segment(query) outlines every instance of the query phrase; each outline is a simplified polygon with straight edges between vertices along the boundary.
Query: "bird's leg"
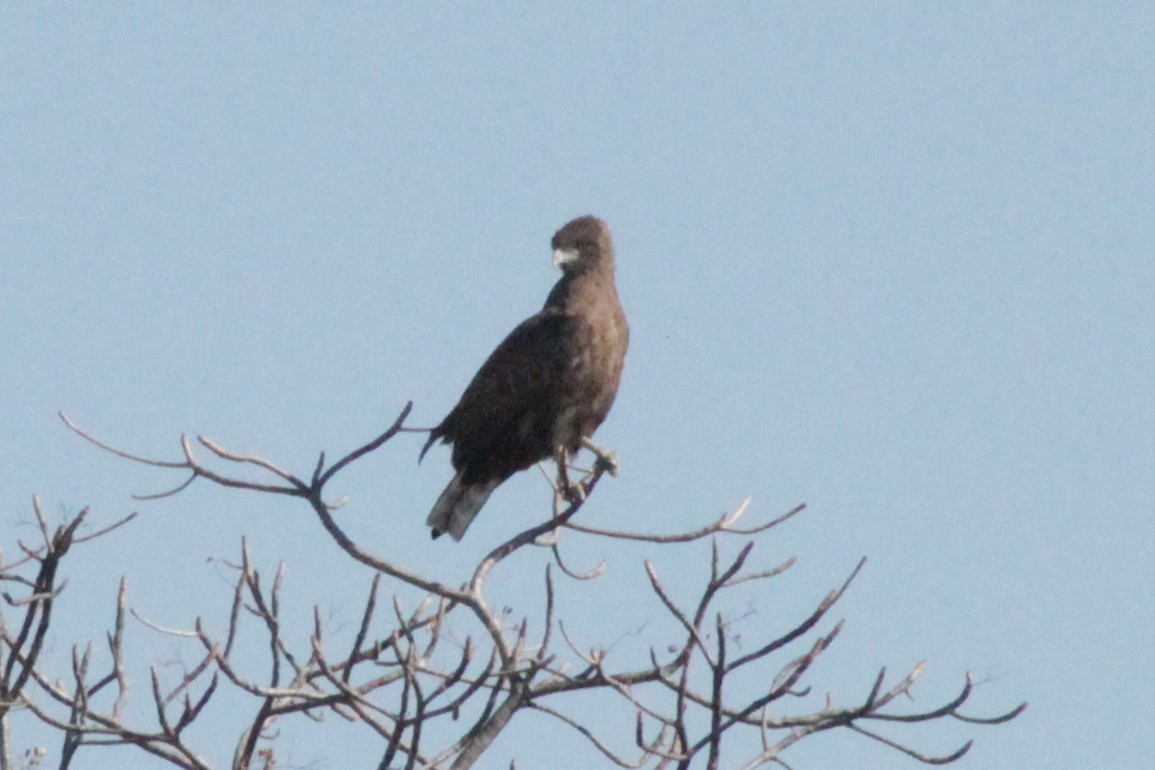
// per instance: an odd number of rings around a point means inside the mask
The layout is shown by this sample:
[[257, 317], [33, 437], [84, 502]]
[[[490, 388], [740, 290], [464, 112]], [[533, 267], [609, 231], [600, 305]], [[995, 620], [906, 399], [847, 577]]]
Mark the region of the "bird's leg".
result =
[[578, 503], [585, 500], [585, 490], [581, 483], [571, 484], [568, 473], [568, 466], [569, 454], [565, 446], [559, 446], [555, 449], [554, 456], [558, 471], [558, 491], [569, 503]]
[[589, 437], [582, 437], [581, 446], [596, 454], [597, 459], [595, 463], [595, 468], [600, 468], [607, 472], [613, 477], [617, 477], [620, 466], [620, 462], [616, 453], [610, 450], [598, 446], [593, 443]]

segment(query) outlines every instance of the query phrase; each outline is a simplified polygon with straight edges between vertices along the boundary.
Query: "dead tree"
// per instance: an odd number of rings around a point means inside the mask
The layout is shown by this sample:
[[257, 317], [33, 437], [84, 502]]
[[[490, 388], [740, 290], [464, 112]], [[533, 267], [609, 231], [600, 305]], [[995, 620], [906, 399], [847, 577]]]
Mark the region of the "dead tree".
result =
[[[197, 662], [177, 682], [167, 682], [152, 668], [149, 687], [154, 719], [147, 725], [130, 724], [122, 707], [128, 691], [122, 644], [127, 604], [123, 585], [109, 638], [111, 668], [101, 675], [89, 670], [89, 652], [74, 654], [73, 685], [62, 685], [40, 670], [34, 655], [23, 652], [20, 665], [46, 697], [23, 701], [42, 721], [62, 731], [67, 758], [83, 747], [131, 744], [180, 768], [208, 770], [212, 765], [188, 737], [187, 728], [210, 709], [218, 692], [229, 687], [252, 698], [252, 718], [236, 728], [233, 769], [270, 768], [276, 763], [276, 735], [291, 729], [291, 721], [331, 713], [377, 735], [376, 768], [467, 768], [473, 766], [521, 711], [546, 715], [583, 738], [613, 764], [627, 768], [709, 768], [783, 766], [785, 750], [814, 733], [844, 728], [929, 764], [948, 764], [966, 755], [970, 741], [947, 755], [929, 755], [886, 733], [899, 725], [949, 719], [989, 725], [1014, 719], [1026, 704], [999, 716], [978, 718], [960, 712], [974, 692], [970, 675], [952, 700], [930, 710], [902, 711], [897, 704], [923, 672], [923, 663], [894, 680], [882, 669], [865, 682], [865, 695], [849, 705], [807, 703], [808, 678], [843, 628], [828, 617], [863, 565], [863, 561], [799, 623], [738, 649], [720, 606], [730, 588], [781, 575], [794, 560], [768, 568], [748, 566], [758, 536], [801, 512], [803, 506], [747, 529], [738, 526], [747, 505], [698, 530], [668, 536], [593, 529], [571, 521], [608, 468], [598, 463], [580, 480], [585, 495], [554, 494], [554, 515], [495, 547], [477, 564], [466, 584], [455, 588], [358, 545], [340, 528], [324, 495], [326, 485], [347, 465], [380, 448], [405, 429], [410, 403], [385, 433], [328, 466], [323, 453], [309, 476], [299, 476], [257, 456], [237, 454], [202, 436], [195, 442], [227, 467], [256, 469], [263, 481], [215, 470], [198, 458], [190, 438], [181, 437], [182, 460], [165, 461], [136, 456], [112, 447], [65, 420], [81, 437], [125, 459], [188, 475], [179, 486], [149, 498], [175, 495], [198, 479], [222, 486], [302, 499], [344, 554], [369, 569], [360, 624], [352, 640], [339, 646], [327, 639], [316, 607], [309, 646], [292, 650], [282, 624], [282, 570], [269, 581], [255, 568], [248, 544], [242, 542], [225, 633], [214, 637], [197, 618], [182, 632], [147, 622], [156, 632], [177, 635], [198, 651]], [[631, 668], [603, 649], [583, 650], [559, 618], [556, 579], [592, 580], [601, 570], [579, 574], [563, 563], [560, 535], [669, 546], [711, 539], [707, 577], [691, 602], [673, 597], [652, 562], [644, 562], [652, 607], [667, 614], [678, 630], [672, 639], [652, 640], [647, 663]], [[541, 579], [544, 615], [531, 620], [542, 631], [531, 639], [529, 617], [507, 618], [487, 593], [487, 580], [496, 568], [532, 545], [553, 550]], [[616, 722], [634, 725], [629, 741], [606, 735], [597, 719], [570, 707], [576, 693], [603, 693], [619, 710]], [[261, 634], [268, 658], [262, 671], [244, 670], [233, 651], [244, 634]], [[410, 612], [389, 592], [403, 586], [419, 590], [426, 598]], [[96, 708], [91, 695], [110, 684], [120, 689], [112, 708]], [[725, 557], [725, 538], [745, 539], [734, 555]]]

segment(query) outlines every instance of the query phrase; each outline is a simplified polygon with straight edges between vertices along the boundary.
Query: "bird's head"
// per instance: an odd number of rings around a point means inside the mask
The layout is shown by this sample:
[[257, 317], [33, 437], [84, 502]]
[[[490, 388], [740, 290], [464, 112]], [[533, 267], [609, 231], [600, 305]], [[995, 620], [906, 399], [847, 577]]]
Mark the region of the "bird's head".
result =
[[551, 243], [553, 251], [553, 263], [567, 275], [575, 275], [596, 267], [609, 266], [612, 270], [614, 254], [611, 234], [608, 226], [599, 218], [592, 216], [582, 216], [569, 222], [556, 232]]

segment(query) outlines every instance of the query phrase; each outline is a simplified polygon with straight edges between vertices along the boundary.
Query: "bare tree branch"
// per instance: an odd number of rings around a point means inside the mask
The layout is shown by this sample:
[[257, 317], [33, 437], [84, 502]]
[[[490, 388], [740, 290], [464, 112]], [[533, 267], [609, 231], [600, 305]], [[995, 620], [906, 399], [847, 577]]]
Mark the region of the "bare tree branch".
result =
[[[856, 705], [836, 709], [830, 696], [820, 709], [799, 705], [843, 626], [843, 620], [819, 629], [864, 566], [865, 558], [802, 619], [765, 632], [751, 647], [737, 636], [732, 589], [776, 577], [794, 565], [792, 557], [770, 568], [746, 568], [759, 536], [803, 511], [803, 505], [747, 529], [738, 526], [751, 501], [703, 527], [669, 535], [594, 529], [573, 522], [605, 474], [617, 470], [612, 458], [599, 452], [590, 470], [561, 466], [548, 518], [508, 538], [480, 558], [463, 587], [449, 587], [426, 572], [365, 549], [338, 525], [324, 496], [326, 486], [340, 471], [407, 431], [410, 402], [383, 433], [327, 466], [323, 451], [311, 471], [302, 475], [255, 454], [236, 452], [205, 436], [196, 436], [210, 463], [240, 470], [242, 477], [215, 470], [198, 458], [188, 437], [180, 436], [182, 461], [156, 460], [119, 450], [60, 417], [79, 437], [125, 460], [188, 474], [179, 486], [151, 497], [173, 496], [200, 478], [222, 487], [303, 499], [343, 554], [372, 571], [358, 618], [344, 639], [326, 638], [320, 605], [312, 604], [313, 629], [305, 649], [295, 650], [284, 627], [284, 562], [269, 585], [255, 565], [245, 540], [236, 572], [226, 629], [211, 637], [198, 617], [190, 633], [145, 620], [128, 604], [122, 580], [113, 631], [106, 635], [112, 662], [106, 674], [92, 681], [93, 646], [74, 649], [71, 687], [58, 686], [37, 668], [51, 604], [64, 584], [55, 580], [55, 564], [73, 542], [79, 518], [53, 534], [35, 504], [42, 547], [21, 546], [23, 559], [0, 569], [0, 577], [29, 591], [8, 604], [26, 609], [23, 621], [12, 635], [4, 625], [0, 681], [3, 710], [17, 703], [65, 734], [67, 763], [81, 747], [129, 743], [177, 767], [207, 770], [208, 765], [186, 738], [222, 688], [255, 700], [250, 722], [237, 726], [233, 770], [273, 767], [275, 736], [296, 717], [319, 719], [325, 712], [364, 726], [379, 744], [377, 767], [470, 768], [524, 710], [538, 711], [578, 734], [603, 757], [621, 767], [688, 768], [701, 757], [710, 770], [729, 764], [736, 731], [757, 737], [756, 755], [736, 761], [748, 768], [785, 764], [780, 754], [808, 736], [842, 727], [927, 764], [950, 764], [966, 754], [971, 742], [946, 755], [929, 754], [865, 726], [872, 722], [909, 726], [949, 718], [969, 724], [996, 724], [1015, 718], [1027, 704], [990, 719], [966, 716], [958, 710], [974, 696], [971, 678], [949, 703], [921, 712], [894, 710], [899, 695], [908, 695], [925, 668], [920, 664], [887, 689], [885, 668], [871, 678], [868, 694]], [[605, 573], [605, 560], [583, 574], [564, 563], [558, 535], [563, 528], [607, 541], [685, 548], [711, 536], [708, 574], [693, 595], [676, 599], [659, 578], [657, 558], [643, 561], [652, 597], [630, 594], [640, 611], [667, 612], [680, 627], [672, 640], [650, 646], [649, 664], [622, 669], [602, 645], [581, 651], [560, 619], [555, 574], [583, 584]], [[171, 685], [151, 666], [149, 677], [154, 727], [127, 724], [128, 683], [124, 618], [130, 612], [149, 630], [194, 646], [199, 661]], [[489, 597], [489, 576], [534, 543], [550, 546], [553, 563], [545, 568], [541, 615], [520, 618]], [[578, 692], [599, 693], [620, 718], [607, 720], [571, 717], [567, 697]], [[391, 585], [421, 591], [418, 607], [409, 613], [394, 592], [391, 615], [377, 610]], [[240, 638], [256, 634], [267, 656], [257, 668], [234, 652]], [[622, 751], [607, 724], [629, 720], [635, 725]], [[118, 695], [108, 711], [94, 706], [93, 695], [115, 683]], [[51, 710], [20, 695], [30, 681], [47, 695]], [[722, 534], [746, 538], [734, 556], [723, 556]], [[22, 564], [36, 564], [35, 579], [12, 572]], [[678, 570], [685, 570], [685, 551], [674, 550]], [[97, 537], [129, 521], [130, 516], [88, 537]]]

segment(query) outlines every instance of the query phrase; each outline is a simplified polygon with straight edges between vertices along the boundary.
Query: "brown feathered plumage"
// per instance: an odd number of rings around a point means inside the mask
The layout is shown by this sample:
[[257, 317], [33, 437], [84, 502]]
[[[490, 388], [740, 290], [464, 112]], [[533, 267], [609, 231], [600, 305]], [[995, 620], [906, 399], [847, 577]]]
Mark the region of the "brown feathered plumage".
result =
[[437, 439], [453, 444], [452, 461], [456, 474], [426, 519], [435, 538], [446, 531], [458, 541], [495, 488], [513, 474], [549, 457], [563, 461], [581, 448], [607, 416], [617, 392], [628, 344], [628, 328], [614, 282], [614, 252], [609, 228], [597, 217], [584, 216], [567, 223], [553, 237], [554, 262], [564, 271], [541, 311], [518, 325], [485, 361], [452, 411], [430, 434], [421, 457]]

